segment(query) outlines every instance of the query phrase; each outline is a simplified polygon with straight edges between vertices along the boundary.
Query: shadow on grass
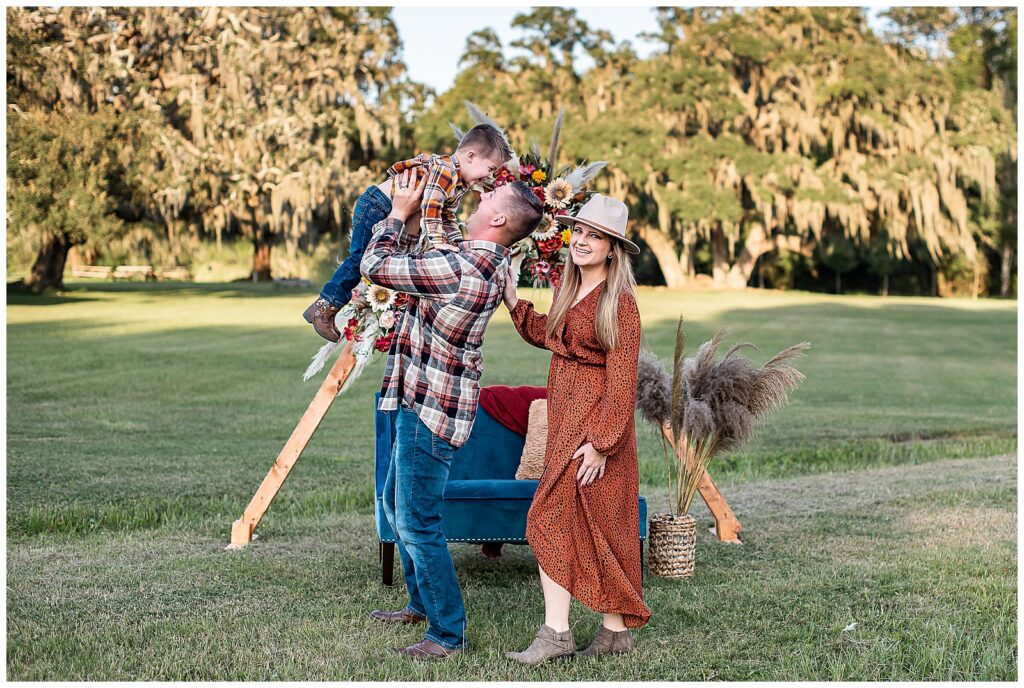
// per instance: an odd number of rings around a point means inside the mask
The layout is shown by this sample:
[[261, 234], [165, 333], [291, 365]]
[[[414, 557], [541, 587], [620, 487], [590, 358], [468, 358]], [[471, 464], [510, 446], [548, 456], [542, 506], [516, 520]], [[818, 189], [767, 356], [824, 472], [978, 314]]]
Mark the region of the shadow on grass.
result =
[[200, 295], [205, 294], [236, 298], [259, 298], [281, 296], [291, 296], [307, 293], [316, 295], [320, 292], [316, 285], [310, 286], [289, 285], [276, 282], [257, 282], [243, 281], [227, 283], [205, 283], [170, 281], [158, 282], [126, 282], [68, 283], [71, 289], [108, 293], [130, 293], [172, 295]]
[[90, 302], [97, 300], [77, 293], [85, 290], [73, 289], [66, 289], [58, 291], [49, 290], [42, 293], [36, 293], [26, 288], [21, 280], [7, 282], [7, 305], [43, 306]]

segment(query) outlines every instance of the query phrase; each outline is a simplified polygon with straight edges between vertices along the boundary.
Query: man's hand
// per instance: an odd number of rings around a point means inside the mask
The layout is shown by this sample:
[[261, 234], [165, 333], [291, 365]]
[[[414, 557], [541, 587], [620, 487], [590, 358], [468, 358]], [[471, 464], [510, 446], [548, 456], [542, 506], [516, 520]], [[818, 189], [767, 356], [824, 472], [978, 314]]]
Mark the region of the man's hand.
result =
[[426, 183], [426, 175], [416, 182], [416, 173], [412, 170], [405, 170], [393, 180], [393, 189], [392, 208], [390, 217], [405, 224], [410, 217], [419, 211], [423, 194]]
[[514, 309], [518, 302], [517, 291], [517, 278], [515, 269], [510, 264], [506, 277], [503, 290], [503, 300], [506, 306], [510, 311]]
[[577, 473], [577, 478], [581, 485], [588, 485], [604, 475], [607, 456], [601, 454], [588, 442], [575, 451], [573, 456], [573, 460], [582, 457], [581, 465]]

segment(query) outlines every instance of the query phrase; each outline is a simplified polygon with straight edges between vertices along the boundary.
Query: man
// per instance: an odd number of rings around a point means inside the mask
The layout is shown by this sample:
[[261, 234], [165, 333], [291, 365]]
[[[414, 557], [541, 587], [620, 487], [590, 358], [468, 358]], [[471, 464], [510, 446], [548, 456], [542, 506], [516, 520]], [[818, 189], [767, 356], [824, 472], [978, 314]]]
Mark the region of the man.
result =
[[386, 366], [379, 409], [398, 411], [391, 462], [383, 490], [383, 511], [395, 533], [410, 602], [399, 612], [372, 611], [372, 618], [391, 623], [429, 622], [423, 641], [395, 651], [417, 659], [442, 659], [465, 649], [465, 610], [453, 563], [441, 527], [440, 509], [454, 451], [466, 443], [475, 418], [482, 367], [481, 346], [486, 325], [500, 302], [510, 259], [509, 247], [534, 232], [542, 216], [542, 204], [524, 183], [516, 182], [482, 195], [478, 209], [467, 221], [468, 237], [454, 250], [440, 249], [409, 256], [418, 239], [419, 223], [406, 223], [419, 209], [424, 184], [407, 171], [396, 179], [391, 215], [374, 227], [374, 237], [366, 248], [360, 269], [373, 283], [413, 295], [395, 333]]

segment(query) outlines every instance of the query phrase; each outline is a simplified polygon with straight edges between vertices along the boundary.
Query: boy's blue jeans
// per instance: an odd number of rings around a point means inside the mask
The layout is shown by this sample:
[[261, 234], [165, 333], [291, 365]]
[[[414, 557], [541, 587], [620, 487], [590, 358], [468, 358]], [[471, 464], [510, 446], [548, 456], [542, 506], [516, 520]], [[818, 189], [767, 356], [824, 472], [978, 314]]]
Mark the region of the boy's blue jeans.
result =
[[397, 536], [397, 545], [409, 596], [408, 609], [429, 619], [426, 638], [448, 649], [464, 648], [466, 618], [464, 604], [452, 559], [442, 529], [440, 510], [455, 447], [433, 433], [424, 425], [415, 412], [403, 406], [399, 409], [396, 424], [396, 437], [392, 447], [391, 461], [383, 489], [382, 502], [385, 516]]
[[391, 201], [376, 185], [370, 185], [358, 199], [353, 212], [352, 229], [349, 255], [338, 267], [331, 278], [322, 289], [320, 296], [336, 307], [341, 308], [351, 300], [351, 290], [357, 286], [361, 278], [360, 263], [366, 246], [372, 235], [372, 228], [390, 214], [392, 206]]

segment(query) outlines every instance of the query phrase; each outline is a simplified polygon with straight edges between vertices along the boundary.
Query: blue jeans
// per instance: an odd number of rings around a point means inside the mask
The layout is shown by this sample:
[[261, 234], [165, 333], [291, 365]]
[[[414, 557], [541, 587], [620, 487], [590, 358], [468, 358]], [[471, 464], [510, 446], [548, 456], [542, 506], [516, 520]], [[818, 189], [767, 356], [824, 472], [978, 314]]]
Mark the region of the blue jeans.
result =
[[375, 185], [370, 185], [357, 200], [353, 213], [352, 230], [349, 256], [340, 264], [331, 278], [323, 288], [320, 295], [333, 305], [340, 308], [350, 302], [352, 289], [356, 287], [361, 278], [360, 263], [366, 246], [372, 235], [372, 228], [389, 215], [392, 205], [390, 199]]
[[448, 649], [464, 647], [466, 618], [464, 604], [454, 566], [442, 528], [440, 510], [455, 447], [431, 432], [422, 422], [414, 411], [403, 406], [398, 412], [396, 431], [388, 473], [383, 488], [382, 502], [385, 516], [397, 536], [397, 545], [409, 596], [408, 609], [429, 619], [426, 638]]

